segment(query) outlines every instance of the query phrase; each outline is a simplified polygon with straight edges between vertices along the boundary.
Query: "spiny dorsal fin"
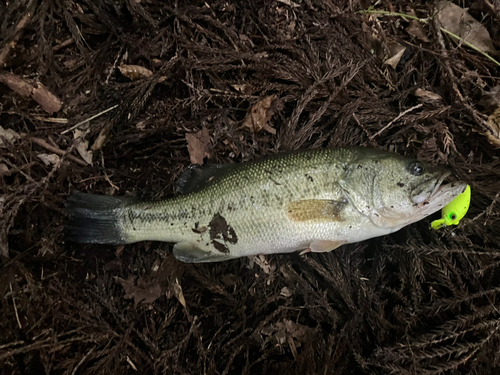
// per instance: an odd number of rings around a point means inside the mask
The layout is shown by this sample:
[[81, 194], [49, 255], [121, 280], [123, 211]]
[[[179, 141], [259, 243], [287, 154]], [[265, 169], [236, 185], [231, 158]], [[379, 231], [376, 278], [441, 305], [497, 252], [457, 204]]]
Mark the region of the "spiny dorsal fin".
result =
[[206, 164], [202, 166], [195, 164], [193, 164], [186, 168], [177, 180], [175, 186], [175, 190], [176, 192], [184, 195], [201, 190], [208, 182], [218, 179], [224, 175], [229, 171], [239, 166], [241, 164]]
[[348, 201], [346, 200], [337, 201], [333, 200], [323, 200], [309, 199], [307, 200], [293, 201], [289, 203], [287, 209], [288, 217], [293, 221], [299, 222], [315, 220], [324, 221], [343, 221], [340, 214], [343, 208], [347, 205]]

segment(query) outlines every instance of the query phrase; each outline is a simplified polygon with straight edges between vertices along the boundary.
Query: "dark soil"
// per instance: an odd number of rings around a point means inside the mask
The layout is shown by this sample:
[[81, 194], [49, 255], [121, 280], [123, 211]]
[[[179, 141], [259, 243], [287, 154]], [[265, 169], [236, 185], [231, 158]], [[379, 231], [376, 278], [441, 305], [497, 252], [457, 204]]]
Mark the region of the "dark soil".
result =
[[[422, 27], [427, 43], [406, 32], [409, 22], [401, 18], [357, 13], [373, 5], [367, 0], [240, 1], [138, 0], [19, 0], [0, 4], [0, 46], [4, 51], [2, 69], [34, 85], [39, 81], [64, 102], [62, 109], [50, 115], [35, 101], [0, 83], [0, 125], [21, 135], [0, 147], [0, 297], [0, 372], [4, 374], [260, 374], [444, 373], [489, 374], [500, 372], [500, 216], [499, 212], [500, 166], [499, 152], [488, 142], [486, 118], [497, 104], [493, 96], [485, 102], [484, 95], [500, 83], [500, 67], [485, 57], [442, 36], [432, 21]], [[160, 199], [174, 195], [174, 181], [190, 163], [186, 134], [208, 129], [207, 163], [243, 162], [284, 150], [357, 145], [387, 149], [446, 166], [473, 188], [471, 209], [459, 226], [435, 232], [428, 225], [438, 214], [385, 237], [342, 247], [328, 254], [280, 255], [200, 265], [183, 264], [172, 257], [170, 243], [143, 243], [118, 247], [64, 243], [65, 201], [72, 190]], [[460, 1], [488, 30], [498, 49], [500, 9], [495, 1]], [[260, 101], [273, 94], [269, 127], [255, 133], [242, 125], [247, 113]], [[433, 2], [382, 0], [376, 9], [415, 14], [423, 18], [433, 14]], [[70, 127], [114, 106], [118, 106], [83, 125], [90, 148], [94, 144], [93, 166], [82, 161]], [[393, 40], [407, 47], [396, 68], [382, 64]], [[133, 81], [119, 72], [121, 64], [138, 65], [153, 72]], [[58, 153], [60, 160], [47, 166], [38, 155]], [[415, 95], [418, 88], [440, 95], [435, 99]]]

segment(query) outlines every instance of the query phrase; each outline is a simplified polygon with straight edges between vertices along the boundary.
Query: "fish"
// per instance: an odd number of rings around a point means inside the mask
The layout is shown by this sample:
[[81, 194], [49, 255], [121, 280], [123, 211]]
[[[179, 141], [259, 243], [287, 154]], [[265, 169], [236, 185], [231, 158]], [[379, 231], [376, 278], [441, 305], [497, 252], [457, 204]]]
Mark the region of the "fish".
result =
[[68, 224], [66, 230], [67, 239], [71, 242], [120, 245], [146, 241], [159, 241], [175, 243], [172, 250], [176, 259], [188, 263], [218, 262], [252, 255], [301, 252], [329, 252], [345, 244], [356, 243], [395, 232], [440, 210], [466, 189], [467, 183], [460, 181], [446, 181], [452, 173], [446, 170], [416, 159], [381, 150], [361, 147], [346, 148], [323, 148], [283, 153], [250, 162], [218, 165], [192, 166], [186, 169], [177, 182], [177, 196], [161, 201], [140, 201], [132, 198], [90, 194], [74, 191], [67, 201]]

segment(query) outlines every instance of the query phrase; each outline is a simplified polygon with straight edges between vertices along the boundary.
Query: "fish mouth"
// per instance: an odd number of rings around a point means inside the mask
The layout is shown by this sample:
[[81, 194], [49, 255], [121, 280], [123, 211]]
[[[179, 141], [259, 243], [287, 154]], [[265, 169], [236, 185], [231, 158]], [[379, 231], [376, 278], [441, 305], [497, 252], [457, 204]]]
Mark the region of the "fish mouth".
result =
[[445, 206], [458, 196], [460, 194], [464, 192], [467, 186], [465, 182], [457, 180], [445, 183], [450, 176], [452, 172], [446, 171], [437, 178], [426, 182], [416, 187], [412, 193], [412, 201], [416, 206], [424, 208], [425, 206], [425, 211], [430, 211], [429, 213], [437, 211]]
[[448, 178], [451, 174], [451, 172], [447, 171], [448, 172], [444, 172], [441, 176], [436, 182], [434, 187], [429, 197], [429, 199], [433, 197], [439, 190], [443, 188], [443, 183], [447, 177]]

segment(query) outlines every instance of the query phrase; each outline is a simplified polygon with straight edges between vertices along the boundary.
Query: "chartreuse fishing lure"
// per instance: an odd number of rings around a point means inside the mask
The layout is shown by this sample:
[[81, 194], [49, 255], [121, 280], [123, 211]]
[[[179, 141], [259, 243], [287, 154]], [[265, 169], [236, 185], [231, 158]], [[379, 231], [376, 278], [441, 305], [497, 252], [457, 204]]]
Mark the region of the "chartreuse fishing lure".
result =
[[469, 209], [471, 197], [471, 190], [469, 185], [467, 185], [466, 190], [458, 196], [451, 202], [442, 209], [442, 218], [434, 221], [431, 223], [431, 227], [436, 230], [446, 226], [458, 225], [460, 221], [465, 215]]

